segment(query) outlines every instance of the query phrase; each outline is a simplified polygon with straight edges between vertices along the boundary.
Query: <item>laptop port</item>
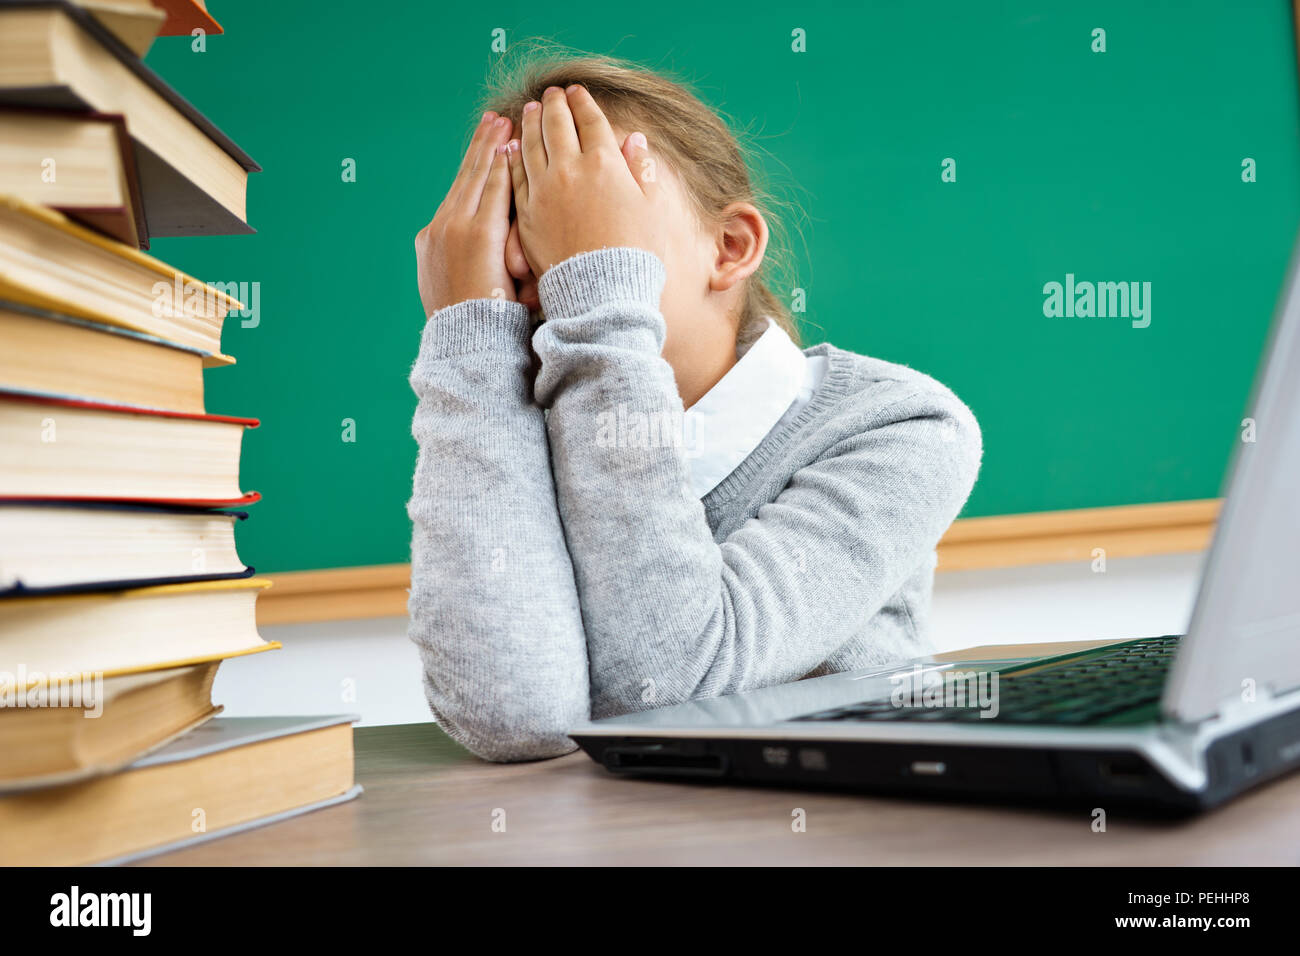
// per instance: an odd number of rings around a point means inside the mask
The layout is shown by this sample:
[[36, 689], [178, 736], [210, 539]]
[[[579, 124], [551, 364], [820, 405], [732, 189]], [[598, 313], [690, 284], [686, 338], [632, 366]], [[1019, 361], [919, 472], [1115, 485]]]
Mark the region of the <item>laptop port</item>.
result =
[[1111, 758], [1102, 759], [1099, 763], [1099, 772], [1103, 779], [1122, 786], [1138, 786], [1146, 783], [1149, 778], [1149, 768], [1140, 758], [1133, 756], [1120, 756]]
[[602, 755], [602, 762], [607, 769], [616, 773], [703, 777], [723, 777], [728, 767], [724, 755], [695, 752], [690, 754], [677, 747], [660, 744], [632, 745], [614, 746], [605, 749]]

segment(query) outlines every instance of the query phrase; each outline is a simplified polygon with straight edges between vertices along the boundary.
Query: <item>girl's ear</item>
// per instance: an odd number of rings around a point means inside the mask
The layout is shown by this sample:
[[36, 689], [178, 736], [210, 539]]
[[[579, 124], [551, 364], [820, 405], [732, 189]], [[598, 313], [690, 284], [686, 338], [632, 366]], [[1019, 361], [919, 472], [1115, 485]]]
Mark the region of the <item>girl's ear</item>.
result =
[[762, 263], [769, 237], [768, 226], [760, 211], [751, 203], [737, 202], [729, 205], [723, 211], [716, 232], [716, 256], [710, 282], [710, 291], [721, 292], [728, 291], [756, 272]]

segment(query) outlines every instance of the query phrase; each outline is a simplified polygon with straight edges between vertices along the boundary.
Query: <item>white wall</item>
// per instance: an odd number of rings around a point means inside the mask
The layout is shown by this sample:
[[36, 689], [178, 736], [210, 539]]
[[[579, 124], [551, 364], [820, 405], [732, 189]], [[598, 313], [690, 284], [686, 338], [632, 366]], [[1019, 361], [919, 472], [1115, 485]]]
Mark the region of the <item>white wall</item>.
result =
[[[984, 644], [1024, 643], [1082, 639], [1139, 637], [1184, 632], [1190, 614], [1202, 556], [1195, 554], [1109, 560], [1105, 573], [1095, 573], [1088, 562], [937, 574], [932, 626], [937, 645], [944, 650]], [[219, 670], [213, 697], [232, 716], [334, 713], [360, 713], [363, 724], [412, 723], [430, 719], [421, 688], [418, 654], [406, 637], [406, 618], [380, 619], [264, 627], [263, 637], [282, 642], [283, 649], [227, 661]]]
[[1090, 562], [1031, 566], [1022, 568], [937, 573], [931, 632], [941, 650], [989, 644], [1142, 637], [1184, 633], [1192, 611], [1203, 555], [1199, 553], [1108, 560], [1104, 573], [1093, 572]]
[[223, 662], [213, 688], [213, 702], [225, 705], [224, 716], [331, 714], [360, 713], [363, 725], [412, 723], [431, 720], [423, 695], [417, 650], [406, 638], [406, 617], [285, 625], [260, 628], [264, 639], [282, 642], [283, 648]]

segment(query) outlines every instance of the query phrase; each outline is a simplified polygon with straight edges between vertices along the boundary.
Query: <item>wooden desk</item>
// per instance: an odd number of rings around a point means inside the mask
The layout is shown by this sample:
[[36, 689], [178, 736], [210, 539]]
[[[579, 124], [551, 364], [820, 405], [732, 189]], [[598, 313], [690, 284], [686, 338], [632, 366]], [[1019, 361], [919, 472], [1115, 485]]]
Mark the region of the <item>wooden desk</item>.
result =
[[[367, 791], [355, 801], [146, 861], [166, 865], [731, 864], [825, 865], [1004, 864], [1071, 865], [1294, 865], [1300, 862], [1300, 774], [1268, 786], [1201, 817], [1174, 823], [1111, 816], [1106, 833], [1092, 833], [1087, 815], [964, 804], [939, 804], [857, 795], [641, 781], [612, 777], [583, 754], [529, 764], [491, 765], [470, 756], [431, 723], [356, 729], [357, 777]], [[791, 810], [806, 810], [807, 832], [791, 831]], [[493, 810], [505, 809], [506, 832], [492, 832]]]

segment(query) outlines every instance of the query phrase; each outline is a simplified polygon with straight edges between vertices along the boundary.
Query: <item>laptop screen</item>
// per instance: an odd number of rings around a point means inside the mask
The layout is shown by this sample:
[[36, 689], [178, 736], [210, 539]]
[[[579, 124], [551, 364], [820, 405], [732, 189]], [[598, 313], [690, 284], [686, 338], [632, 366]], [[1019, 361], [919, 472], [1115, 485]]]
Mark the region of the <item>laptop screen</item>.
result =
[[1189, 631], [1175, 662], [1164, 695], [1164, 713], [1187, 722], [1205, 719], [1237, 701], [1245, 703], [1300, 687], [1300, 278], [1300, 245], [1289, 266], [1286, 284], [1248, 407], [1244, 412], [1223, 506]]

